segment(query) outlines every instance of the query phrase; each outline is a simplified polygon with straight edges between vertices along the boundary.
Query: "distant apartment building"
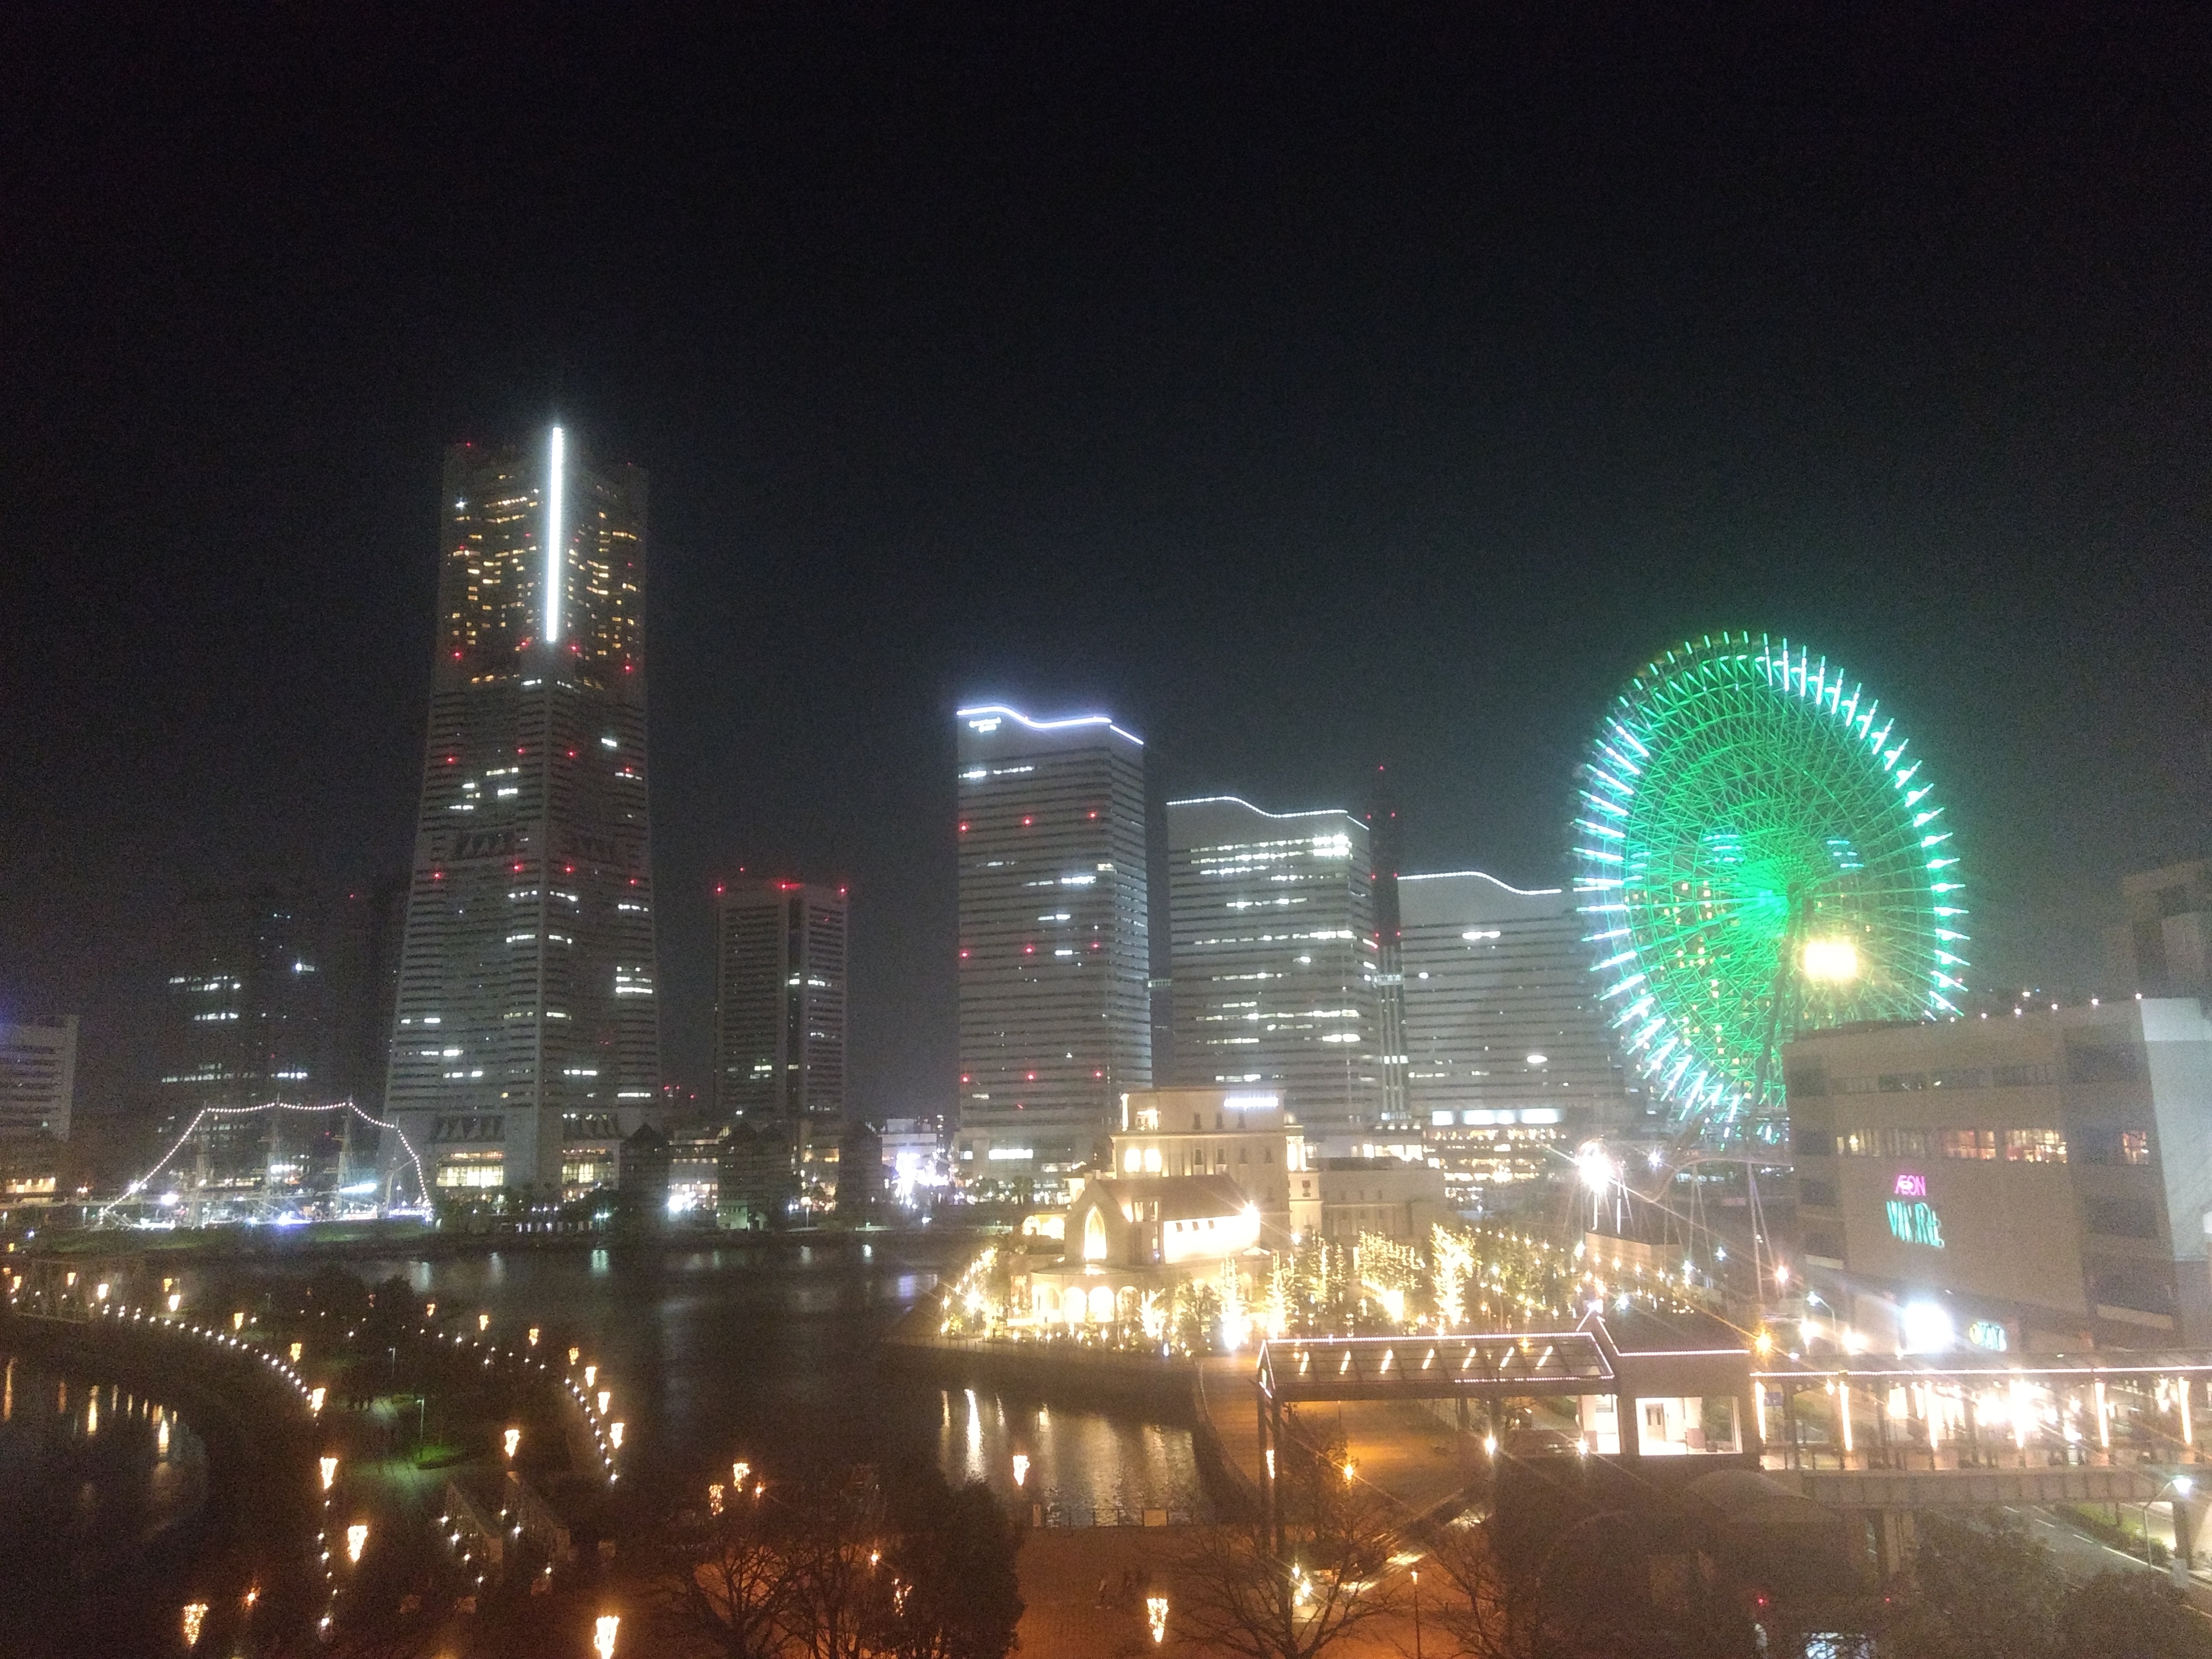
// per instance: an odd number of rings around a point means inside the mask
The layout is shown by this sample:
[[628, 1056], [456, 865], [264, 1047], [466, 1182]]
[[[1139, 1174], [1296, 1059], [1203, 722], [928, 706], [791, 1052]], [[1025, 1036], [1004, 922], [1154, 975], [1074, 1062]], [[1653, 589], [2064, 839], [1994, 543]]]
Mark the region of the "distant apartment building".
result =
[[959, 1085], [954, 1161], [958, 1179], [978, 1193], [1012, 1194], [1055, 1188], [1073, 1168], [1103, 1159], [1122, 1092], [1152, 1084], [1146, 797], [1141, 741], [1103, 714], [1041, 720], [1001, 705], [960, 709], [957, 726], [957, 793]]
[[726, 884], [718, 895], [714, 1110], [719, 1119], [751, 1124], [807, 1122], [834, 1144], [845, 1117], [846, 1097], [848, 902], [844, 888], [769, 879]]
[[1177, 1079], [1186, 1085], [1274, 1091], [1310, 1140], [1330, 1142], [1373, 1135], [1382, 1120], [1384, 1050], [1376, 981], [1380, 965], [1366, 823], [1346, 811], [1330, 810], [1275, 813], [1226, 796], [1171, 801], [1167, 805], [1173, 1017]]
[[[526, 446], [455, 444], [446, 453], [440, 528], [436, 628], [421, 794], [386, 1091], [386, 1109], [421, 1161], [432, 1195], [527, 1187], [545, 1200], [609, 1183], [623, 1143], [659, 1104], [660, 1086], [647, 739], [645, 609], [647, 479], [635, 466], [593, 466], [557, 427]], [[414, 1163], [388, 1133], [383, 1171], [394, 1194], [416, 1185]]]
[[70, 1134], [78, 1033], [78, 1016], [40, 1016], [0, 1024], [0, 1204], [56, 1197], [61, 1182], [64, 1151]]
[[2212, 860], [2199, 860], [2124, 876], [2120, 883], [2125, 921], [2106, 933], [2111, 988], [2120, 995], [2140, 994], [2149, 998], [2191, 997], [2212, 1002]]
[[1571, 894], [1557, 889], [1520, 890], [1481, 872], [1402, 876], [1399, 884], [1409, 1106], [1424, 1126], [1428, 1155], [1445, 1170], [1455, 1203], [1468, 1204], [1516, 1183], [1565, 1172], [1580, 1139], [1619, 1130], [1634, 1121], [1641, 1096], [1632, 1092], [1596, 1003], [1582, 921]]
[[2197, 999], [2148, 999], [1965, 1019], [1852, 1027], [1801, 1036], [1784, 1051], [1802, 1263], [1814, 1288], [1874, 1346], [1887, 1346], [1916, 1331], [2000, 1352], [2201, 1346], [2212, 1340], [2212, 1277], [2208, 1277], [2207, 1226], [2212, 1224], [2212, 1020]]

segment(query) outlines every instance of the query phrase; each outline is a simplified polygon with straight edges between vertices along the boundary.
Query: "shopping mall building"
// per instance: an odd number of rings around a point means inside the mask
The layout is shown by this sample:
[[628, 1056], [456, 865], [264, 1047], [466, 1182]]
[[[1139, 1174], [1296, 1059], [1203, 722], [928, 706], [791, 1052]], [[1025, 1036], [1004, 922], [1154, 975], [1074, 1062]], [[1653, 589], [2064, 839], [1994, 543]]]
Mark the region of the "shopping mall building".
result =
[[1881, 1350], [1972, 1345], [1998, 1351], [2039, 1352], [2212, 1346], [2212, 1269], [2207, 1267], [2207, 1227], [2212, 1224], [2212, 1019], [2195, 998], [2140, 1000], [1941, 1022], [1867, 1024], [1811, 1034], [1789, 1043], [1784, 1054], [1795, 1170], [1799, 1263], [1815, 1297], [1815, 1324], [1832, 1310], [1851, 1340]]

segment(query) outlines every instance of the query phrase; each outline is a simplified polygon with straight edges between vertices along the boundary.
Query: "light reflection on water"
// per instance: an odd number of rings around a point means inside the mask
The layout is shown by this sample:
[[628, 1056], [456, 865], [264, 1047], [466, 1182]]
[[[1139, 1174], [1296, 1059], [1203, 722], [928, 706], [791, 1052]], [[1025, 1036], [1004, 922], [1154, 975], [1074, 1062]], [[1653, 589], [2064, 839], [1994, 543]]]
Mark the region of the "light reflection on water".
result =
[[683, 1493], [741, 1457], [764, 1469], [933, 1457], [951, 1480], [981, 1479], [1011, 1500], [1014, 1453], [1030, 1456], [1030, 1496], [1058, 1519], [1064, 1510], [1134, 1516], [1145, 1509], [1202, 1509], [1189, 1431], [1128, 1412], [1051, 1408], [981, 1390], [971, 1409], [966, 1394], [878, 1369], [878, 1339], [938, 1282], [939, 1267], [965, 1253], [927, 1242], [884, 1239], [857, 1249], [750, 1243], [678, 1249], [525, 1251], [434, 1261], [391, 1260], [351, 1266], [372, 1284], [398, 1272], [447, 1315], [472, 1325], [477, 1310], [493, 1315], [493, 1336], [514, 1340], [532, 1322], [574, 1333], [614, 1390], [627, 1423], [625, 1477]]
[[42, 1370], [11, 1357], [0, 1363], [0, 1560], [28, 1570], [35, 1564], [85, 1572], [102, 1559], [134, 1550], [173, 1522], [197, 1511], [205, 1496], [206, 1469], [204, 1445], [165, 1405], [117, 1386]]
[[1095, 1412], [1055, 1408], [973, 1389], [940, 1390], [939, 1463], [955, 1481], [982, 1480], [1009, 1503], [1016, 1501], [1012, 1460], [1018, 1453], [1030, 1457], [1028, 1498], [1056, 1521], [1087, 1512], [1103, 1523], [1121, 1517], [1135, 1523], [1146, 1510], [1205, 1510], [1188, 1429]]

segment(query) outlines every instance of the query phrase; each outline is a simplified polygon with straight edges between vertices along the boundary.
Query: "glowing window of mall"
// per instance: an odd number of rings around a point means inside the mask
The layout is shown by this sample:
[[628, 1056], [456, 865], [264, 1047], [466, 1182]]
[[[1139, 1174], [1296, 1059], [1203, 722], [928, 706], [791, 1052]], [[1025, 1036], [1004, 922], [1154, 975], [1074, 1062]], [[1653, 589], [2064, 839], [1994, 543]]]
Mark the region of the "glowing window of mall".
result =
[[611, 1179], [614, 1174], [611, 1161], [598, 1158], [563, 1158], [562, 1178], [564, 1186], [580, 1186], [594, 1184]]
[[2062, 1133], [2053, 1129], [2009, 1129], [2005, 1132], [2004, 1156], [2008, 1161], [2041, 1163], [2063, 1163], [2067, 1161], [2067, 1146]]
[[459, 1152], [440, 1161], [435, 1178], [437, 1187], [452, 1188], [495, 1188], [503, 1185], [503, 1152]]

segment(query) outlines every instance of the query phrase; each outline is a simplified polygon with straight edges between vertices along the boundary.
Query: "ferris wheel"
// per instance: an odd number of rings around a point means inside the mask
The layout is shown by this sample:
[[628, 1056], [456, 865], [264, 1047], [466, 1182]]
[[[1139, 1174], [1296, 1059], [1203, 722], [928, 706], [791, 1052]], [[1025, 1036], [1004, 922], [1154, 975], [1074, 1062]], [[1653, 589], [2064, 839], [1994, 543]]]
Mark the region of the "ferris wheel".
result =
[[1600, 725], [1582, 770], [1576, 829], [1577, 891], [1605, 1012], [1624, 1053], [1667, 1107], [1677, 1140], [1769, 1139], [1781, 1104], [1780, 1046], [1798, 1032], [1862, 1020], [1936, 1018], [1959, 1012], [1966, 908], [1951, 836], [1921, 763], [1878, 703], [1826, 659], [1762, 634], [1711, 635], [1670, 651], [1634, 677]]

